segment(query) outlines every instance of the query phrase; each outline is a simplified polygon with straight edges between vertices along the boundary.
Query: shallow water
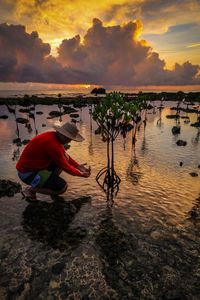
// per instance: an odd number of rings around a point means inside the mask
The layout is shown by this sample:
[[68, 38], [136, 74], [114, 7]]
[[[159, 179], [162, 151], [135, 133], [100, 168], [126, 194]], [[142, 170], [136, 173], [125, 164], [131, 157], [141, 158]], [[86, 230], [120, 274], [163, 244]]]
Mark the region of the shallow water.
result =
[[[121, 180], [120, 189], [111, 208], [107, 205], [106, 196], [96, 182], [95, 177], [99, 170], [106, 165], [106, 146], [101, 140], [100, 136], [93, 133], [97, 126], [90, 118], [88, 106], [79, 110], [80, 117], [77, 125], [86, 140], [81, 144], [73, 142], [68, 152], [73, 158], [81, 163], [88, 162], [92, 168], [92, 176], [87, 179], [75, 177], [65, 174], [61, 174], [68, 182], [69, 188], [64, 197], [64, 202], [53, 203], [47, 196], [39, 196], [40, 202], [31, 204], [22, 201], [20, 195], [16, 194], [13, 198], [1, 197], [0, 226], [1, 289], [0, 298], [15, 299], [69, 299], [200, 299], [200, 233], [200, 200], [198, 200], [200, 191], [200, 168], [200, 135], [198, 129], [184, 123], [184, 119], [180, 119], [181, 127], [181, 134], [177, 136], [172, 135], [171, 128], [176, 124], [175, 120], [167, 119], [165, 115], [173, 113], [169, 108], [174, 103], [167, 103], [160, 116], [159, 110], [149, 111], [146, 129], [142, 125], [137, 135], [135, 152], [131, 144], [131, 133], [129, 133], [125, 141], [119, 136], [115, 143], [115, 169]], [[1, 177], [18, 181], [15, 169], [16, 159], [24, 147], [18, 147], [11, 142], [16, 137], [16, 125], [14, 115], [8, 113], [6, 106], [0, 106], [1, 114], [7, 114], [10, 118], [0, 121], [1, 142], [0, 147], [1, 155], [0, 159]], [[52, 120], [46, 119], [50, 110], [58, 110], [56, 105], [48, 106], [36, 105], [36, 111], [43, 111], [44, 115], [36, 115], [36, 125], [31, 121], [33, 131], [29, 134], [24, 125], [19, 124], [19, 135], [21, 139], [29, 139], [34, 135], [50, 129], [53, 122], [59, 122], [59, 117]], [[186, 147], [178, 147], [175, 142], [179, 139], [187, 140]], [[188, 114], [192, 124], [197, 118], [196, 114]], [[69, 115], [63, 115], [62, 121], [70, 120]], [[197, 172], [199, 177], [191, 177], [190, 172]], [[17, 112], [17, 117], [27, 115]], [[179, 163], [183, 162], [182, 168]], [[46, 127], [41, 126], [45, 123]]]

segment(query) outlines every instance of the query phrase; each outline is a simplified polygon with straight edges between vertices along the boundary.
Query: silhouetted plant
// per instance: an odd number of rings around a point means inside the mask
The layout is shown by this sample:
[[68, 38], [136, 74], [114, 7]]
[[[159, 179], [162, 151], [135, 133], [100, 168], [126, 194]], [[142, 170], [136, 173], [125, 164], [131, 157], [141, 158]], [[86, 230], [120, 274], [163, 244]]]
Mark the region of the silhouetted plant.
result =
[[[139, 116], [141, 120], [140, 112], [145, 102], [139, 99], [132, 102], [125, 102], [122, 94], [118, 92], [113, 92], [108, 94], [107, 94], [104, 100], [96, 105], [92, 114], [94, 119], [99, 127], [97, 132], [101, 134], [103, 142], [107, 142], [107, 166], [100, 170], [96, 177], [98, 183], [107, 194], [107, 198], [112, 200], [114, 191], [117, 193], [119, 189], [120, 179], [118, 175], [116, 174], [114, 166], [114, 142], [119, 134], [120, 132], [125, 138], [128, 131], [136, 126]], [[130, 122], [133, 122], [133, 126], [130, 127]], [[101, 182], [102, 176], [103, 178], [103, 182]]]

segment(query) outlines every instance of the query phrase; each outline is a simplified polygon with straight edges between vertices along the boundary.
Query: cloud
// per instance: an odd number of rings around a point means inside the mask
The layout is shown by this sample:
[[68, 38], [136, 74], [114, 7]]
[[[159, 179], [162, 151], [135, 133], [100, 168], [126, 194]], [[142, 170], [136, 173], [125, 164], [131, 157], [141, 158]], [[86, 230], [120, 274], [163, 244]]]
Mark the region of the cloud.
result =
[[72, 38], [63, 40], [58, 49], [58, 55], [56, 58], [50, 55], [50, 45], [41, 40], [37, 32], [27, 33], [24, 26], [20, 25], [14, 25], [0, 24], [0, 81], [33, 82], [78, 84], [82, 83], [93, 84], [116, 85], [134, 86], [135, 85], [153, 85], [200, 84], [200, 77], [198, 77], [199, 65], [194, 65], [189, 62], [182, 64], [176, 64], [173, 71], [166, 70], [165, 61], [160, 59], [158, 53], [154, 52], [150, 46], [143, 40], [138, 40], [143, 26], [139, 20], [129, 22], [120, 26], [104, 26], [102, 22], [98, 19], [94, 19], [92, 25], [82, 39], [78, 34]]

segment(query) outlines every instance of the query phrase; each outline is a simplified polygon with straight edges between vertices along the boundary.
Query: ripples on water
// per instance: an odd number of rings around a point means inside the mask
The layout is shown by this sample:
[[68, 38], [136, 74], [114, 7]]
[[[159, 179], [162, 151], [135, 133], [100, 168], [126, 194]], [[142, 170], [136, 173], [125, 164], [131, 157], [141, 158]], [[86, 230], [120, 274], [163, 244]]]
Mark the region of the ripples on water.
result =
[[[115, 143], [115, 168], [122, 181], [112, 209], [107, 207], [105, 195], [96, 182], [95, 177], [98, 171], [106, 165], [106, 146], [98, 135], [93, 135], [97, 125], [91, 120], [87, 106], [80, 111], [80, 122], [77, 126], [86, 140], [81, 144], [72, 142], [69, 154], [80, 163], [87, 162], [92, 166], [92, 176], [87, 179], [73, 177], [66, 174], [61, 175], [69, 182], [69, 189], [64, 196], [67, 203], [54, 204], [45, 196], [39, 196], [41, 203], [28, 205], [21, 201], [19, 196], [14, 199], [0, 199], [2, 222], [1, 226], [2, 240], [7, 245], [3, 248], [3, 270], [11, 279], [12, 263], [16, 267], [14, 257], [26, 262], [23, 266], [19, 263], [24, 272], [30, 269], [39, 269], [39, 264], [44, 272], [46, 262], [51, 265], [62, 256], [61, 260], [71, 271], [71, 279], [67, 278], [66, 270], [63, 266], [63, 278], [59, 281], [54, 278], [54, 290], [51, 278], [43, 274], [46, 285], [43, 292], [39, 283], [34, 281], [26, 294], [33, 300], [35, 296], [34, 287], [43, 298], [59, 295], [64, 298], [78, 291], [83, 297], [84, 289], [80, 282], [81, 272], [88, 272], [85, 283], [85, 292], [90, 299], [106, 299], [105, 295], [112, 299], [181, 299], [196, 299], [200, 293], [199, 277], [200, 273], [198, 266], [200, 254], [199, 247], [199, 233], [200, 205], [198, 200], [200, 189], [199, 170], [200, 158], [200, 136], [197, 128], [192, 127], [181, 119], [181, 135], [173, 136], [171, 130], [176, 121], [167, 119], [166, 115], [171, 113], [169, 107], [171, 103], [162, 112], [161, 121], [158, 110], [155, 114], [149, 113], [146, 129], [141, 126], [137, 136], [135, 152], [131, 144], [131, 133], [129, 133], [125, 141], [119, 136]], [[0, 159], [1, 177], [19, 181], [15, 171], [16, 162], [13, 158], [13, 153], [18, 154], [22, 151], [22, 147], [18, 147], [11, 142], [16, 136], [16, 126], [13, 115], [9, 114], [9, 118], [0, 122], [1, 142], [0, 147], [1, 155]], [[37, 129], [39, 133], [51, 129], [52, 122], [59, 119], [47, 120], [46, 118], [51, 110], [57, 110], [57, 105], [48, 106], [36, 105], [36, 111], [43, 111], [44, 115], [36, 115], [36, 129], [31, 119], [33, 131], [29, 134], [24, 125], [19, 124], [20, 139], [31, 139]], [[72, 264], [56, 250], [67, 251], [79, 259], [77, 264], [72, 260]], [[22, 292], [16, 288], [16, 292], [8, 279], [7, 285], [9, 289], [6, 293], [11, 296]], [[187, 141], [187, 147], [177, 147], [176, 142], [179, 138]], [[19, 285], [25, 275], [18, 272], [13, 276]], [[70, 285], [67, 293], [63, 286], [67, 281], [78, 285], [77, 290]], [[91, 283], [91, 276], [97, 277], [102, 286], [101, 288]], [[6, 106], [1, 106], [1, 114], [8, 114]], [[192, 124], [196, 119], [196, 114], [189, 114]], [[197, 172], [199, 176], [194, 178], [189, 175], [190, 172]], [[70, 120], [69, 115], [63, 115], [62, 121]], [[93, 296], [88, 296], [90, 294], [89, 285], [93, 286]], [[74, 275], [73, 263], [80, 274]], [[69, 201], [73, 211], [68, 215]], [[27, 115], [18, 112], [18, 117]], [[82, 247], [82, 253], [75, 252]], [[42, 123], [46, 123], [46, 127], [42, 127]], [[10, 254], [9, 259], [4, 253]], [[85, 263], [86, 271], [82, 270]], [[80, 206], [80, 199], [84, 200]], [[42, 248], [44, 243], [47, 248]], [[74, 243], [77, 239], [80, 243]]]

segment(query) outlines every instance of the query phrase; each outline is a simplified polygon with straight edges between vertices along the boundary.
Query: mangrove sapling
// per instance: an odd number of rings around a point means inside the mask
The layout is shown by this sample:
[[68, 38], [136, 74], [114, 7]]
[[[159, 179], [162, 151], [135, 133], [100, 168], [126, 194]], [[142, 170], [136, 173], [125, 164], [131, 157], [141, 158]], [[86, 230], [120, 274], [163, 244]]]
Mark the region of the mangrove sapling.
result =
[[[97, 182], [101, 187], [107, 194], [107, 198], [112, 200], [114, 191], [118, 192], [119, 188], [120, 180], [119, 176], [116, 174], [114, 166], [114, 142], [122, 129], [127, 121], [126, 104], [128, 104], [124, 102], [123, 95], [117, 92], [113, 92], [106, 95], [105, 99], [100, 103], [96, 105], [92, 114], [93, 118], [96, 122], [98, 126], [100, 135], [101, 134], [103, 142], [107, 142], [107, 166], [99, 171], [96, 177]], [[103, 182], [101, 182], [102, 176], [103, 178]]]

